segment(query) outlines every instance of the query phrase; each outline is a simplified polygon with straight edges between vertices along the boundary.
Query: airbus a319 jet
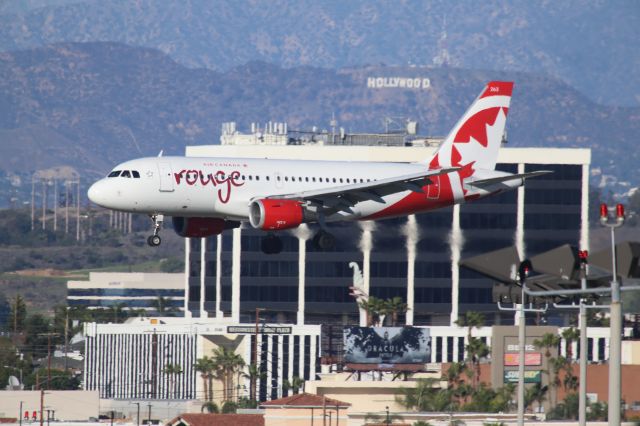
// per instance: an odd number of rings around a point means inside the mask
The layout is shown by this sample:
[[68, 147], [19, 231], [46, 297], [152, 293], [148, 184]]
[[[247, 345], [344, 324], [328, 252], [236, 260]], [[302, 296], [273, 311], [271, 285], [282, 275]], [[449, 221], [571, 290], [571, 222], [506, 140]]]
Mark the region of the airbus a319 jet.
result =
[[523, 174], [512, 174], [494, 170], [502, 141], [513, 88], [513, 82], [492, 81], [487, 85], [451, 131], [433, 156], [410, 163], [351, 161], [323, 161], [201, 157], [154, 157], [131, 160], [118, 165], [104, 178], [93, 184], [88, 191], [88, 198], [97, 205], [118, 211], [148, 214], [153, 222], [153, 233], [148, 239], [149, 246], [157, 246], [162, 242], [159, 233], [165, 215], [172, 217], [174, 229], [180, 236], [198, 238], [216, 235], [247, 221], [253, 227], [267, 232], [261, 243], [264, 253], [279, 253], [283, 247], [277, 231], [295, 228], [304, 223], [316, 223], [320, 226], [313, 242], [321, 249], [331, 248], [336, 240], [326, 227], [329, 222], [383, 219], [420, 213], [474, 200], [523, 186], [524, 179], [549, 172], [539, 171]]

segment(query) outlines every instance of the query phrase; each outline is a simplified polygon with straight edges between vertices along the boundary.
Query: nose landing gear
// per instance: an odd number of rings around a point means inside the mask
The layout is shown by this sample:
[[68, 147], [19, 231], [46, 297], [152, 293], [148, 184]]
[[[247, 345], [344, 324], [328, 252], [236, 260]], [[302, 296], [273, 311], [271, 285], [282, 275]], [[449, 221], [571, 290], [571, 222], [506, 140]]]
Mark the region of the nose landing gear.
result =
[[147, 242], [149, 246], [156, 247], [161, 244], [161, 239], [159, 235], [158, 235], [161, 228], [163, 222], [163, 218], [164, 218], [162, 214], [154, 214], [149, 216], [152, 221], [154, 225], [153, 234], [147, 238]]

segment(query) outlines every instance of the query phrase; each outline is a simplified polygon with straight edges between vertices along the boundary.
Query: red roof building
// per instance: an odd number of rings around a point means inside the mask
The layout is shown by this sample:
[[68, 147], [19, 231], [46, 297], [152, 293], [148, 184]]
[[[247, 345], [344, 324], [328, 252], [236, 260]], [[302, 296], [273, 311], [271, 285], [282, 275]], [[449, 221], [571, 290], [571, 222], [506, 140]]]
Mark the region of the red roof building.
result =
[[205, 414], [189, 413], [185, 413], [173, 419], [167, 423], [167, 426], [265, 426], [265, 420], [263, 414], [217, 414], [209, 413]]

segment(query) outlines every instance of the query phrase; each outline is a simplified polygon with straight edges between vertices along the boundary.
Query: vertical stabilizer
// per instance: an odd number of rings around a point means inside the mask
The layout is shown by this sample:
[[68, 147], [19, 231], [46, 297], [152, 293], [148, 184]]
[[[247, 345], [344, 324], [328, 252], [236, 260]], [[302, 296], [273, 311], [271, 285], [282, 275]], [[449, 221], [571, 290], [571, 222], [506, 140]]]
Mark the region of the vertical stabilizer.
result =
[[488, 83], [480, 94], [451, 131], [429, 163], [431, 169], [455, 166], [462, 167], [467, 167], [473, 170], [480, 169], [491, 170], [495, 169], [499, 149], [502, 141], [514, 83], [510, 82], [493, 81]]

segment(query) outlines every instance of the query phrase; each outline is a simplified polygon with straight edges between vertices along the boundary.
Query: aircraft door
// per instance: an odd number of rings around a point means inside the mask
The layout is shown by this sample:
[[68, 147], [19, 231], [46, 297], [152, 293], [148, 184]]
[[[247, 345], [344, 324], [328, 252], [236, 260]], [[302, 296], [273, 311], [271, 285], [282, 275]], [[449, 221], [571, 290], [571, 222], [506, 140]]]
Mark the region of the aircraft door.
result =
[[172, 175], [172, 171], [171, 164], [167, 162], [161, 162], [158, 164], [160, 179], [160, 183], [159, 192], [174, 192], [174, 185]]
[[438, 199], [440, 195], [440, 176], [434, 176], [429, 178], [432, 182], [432, 183], [428, 185], [427, 192], [427, 198], [430, 199]]

